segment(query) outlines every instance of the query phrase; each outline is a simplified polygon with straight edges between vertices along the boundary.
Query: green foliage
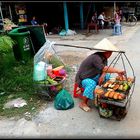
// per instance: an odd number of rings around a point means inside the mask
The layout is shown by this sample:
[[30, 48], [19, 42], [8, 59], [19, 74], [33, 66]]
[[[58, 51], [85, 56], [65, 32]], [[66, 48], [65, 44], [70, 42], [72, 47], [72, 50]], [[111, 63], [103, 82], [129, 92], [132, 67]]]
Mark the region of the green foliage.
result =
[[[38, 110], [44, 102], [47, 102], [44, 100], [40, 100], [40, 98], [36, 93], [36, 91], [34, 87], [33, 78], [33, 59], [31, 59], [28, 63], [24, 64], [24, 65], [19, 62], [15, 61], [15, 59], [12, 53], [8, 53], [3, 59], [0, 66], [1, 67], [0, 72], [0, 116], [12, 117], [15, 116], [23, 116], [27, 112], [33, 113], [33, 114], [38, 111]], [[13, 99], [19, 98], [20, 97], [26, 101], [27, 103], [27, 105], [23, 107], [19, 108], [17, 108], [3, 109], [5, 103]]]
[[12, 38], [10, 36], [6, 35], [1, 35], [0, 38], [0, 54], [5, 54], [12, 50], [12, 47], [15, 43], [14, 39], [13, 41]]
[[[28, 112], [32, 115], [37, 112], [44, 103], [46, 103], [46, 100], [44, 96], [40, 96], [36, 89], [37, 88], [34, 84], [33, 79], [33, 58], [31, 59], [26, 63], [24, 65], [19, 62], [15, 60], [13, 52], [12, 51], [7, 53], [6, 53], [2, 59], [0, 61], [0, 116], [8, 117], [21, 116], [23, 117], [26, 112]], [[19, 108], [17, 108], [3, 109], [4, 105], [4, 104], [13, 99], [15, 99], [19, 98], [20, 97], [26, 101], [27, 103], [27, 105], [23, 107]], [[68, 67], [65, 68], [70, 71], [70, 68]]]

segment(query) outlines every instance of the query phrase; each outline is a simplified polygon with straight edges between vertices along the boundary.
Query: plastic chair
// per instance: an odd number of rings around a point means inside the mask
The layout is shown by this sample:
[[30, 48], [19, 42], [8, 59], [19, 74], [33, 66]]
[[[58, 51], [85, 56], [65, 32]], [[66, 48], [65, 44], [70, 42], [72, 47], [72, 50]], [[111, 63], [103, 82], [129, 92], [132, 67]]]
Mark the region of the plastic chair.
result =
[[83, 97], [82, 94], [84, 90], [84, 88], [80, 88], [77, 83], [74, 84], [73, 97], [76, 98], [82, 98]]
[[90, 30], [95, 29], [95, 32], [98, 33], [99, 31], [99, 27], [97, 23], [89, 23], [87, 28], [87, 32], [90, 33]]
[[121, 35], [122, 33], [122, 31], [121, 24], [115, 24], [113, 30], [113, 35]]
[[[80, 99], [84, 98], [83, 94], [84, 88], [82, 88], [78, 87], [78, 84], [76, 83], [74, 84], [73, 97], [76, 98], [82, 98]], [[94, 104], [97, 108], [98, 106], [98, 95], [95, 95]]]

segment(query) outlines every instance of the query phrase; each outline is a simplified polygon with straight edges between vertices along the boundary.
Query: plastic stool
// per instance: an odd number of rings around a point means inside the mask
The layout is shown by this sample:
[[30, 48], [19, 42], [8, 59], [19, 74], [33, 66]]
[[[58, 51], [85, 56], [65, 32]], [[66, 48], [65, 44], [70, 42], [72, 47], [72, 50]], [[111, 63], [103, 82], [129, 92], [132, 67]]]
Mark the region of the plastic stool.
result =
[[78, 98], [82, 98], [83, 97], [82, 94], [84, 90], [84, 88], [79, 88], [78, 84], [76, 83], [74, 84], [73, 97]]
[[121, 35], [122, 33], [122, 31], [121, 24], [115, 24], [113, 30], [113, 35]]

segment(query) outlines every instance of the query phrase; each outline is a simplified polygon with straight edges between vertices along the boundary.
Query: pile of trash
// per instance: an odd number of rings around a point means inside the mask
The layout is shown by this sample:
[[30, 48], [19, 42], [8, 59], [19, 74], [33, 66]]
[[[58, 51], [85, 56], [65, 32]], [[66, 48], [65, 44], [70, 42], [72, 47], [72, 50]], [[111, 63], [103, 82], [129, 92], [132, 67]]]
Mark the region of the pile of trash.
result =
[[67, 31], [63, 29], [62, 29], [60, 33], [58, 34], [61, 36], [65, 36], [76, 35], [77, 34], [76, 31], [68, 29]]

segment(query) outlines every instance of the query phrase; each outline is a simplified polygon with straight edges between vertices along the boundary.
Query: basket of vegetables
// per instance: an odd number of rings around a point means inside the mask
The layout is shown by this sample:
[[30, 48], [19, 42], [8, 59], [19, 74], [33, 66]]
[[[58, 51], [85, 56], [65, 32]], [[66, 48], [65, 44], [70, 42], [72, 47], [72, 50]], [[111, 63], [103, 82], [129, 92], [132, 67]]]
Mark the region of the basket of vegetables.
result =
[[64, 66], [60, 66], [58, 67], [57, 67], [51, 70], [49, 69], [46, 70], [47, 74], [46, 73], [46, 78], [43, 80], [35, 81], [35, 87], [39, 90], [37, 90], [39, 94], [44, 95], [50, 98], [50, 99], [54, 99], [52, 98], [55, 97], [59, 91], [63, 89], [65, 84], [66, 78], [66, 72], [64, 68]]

